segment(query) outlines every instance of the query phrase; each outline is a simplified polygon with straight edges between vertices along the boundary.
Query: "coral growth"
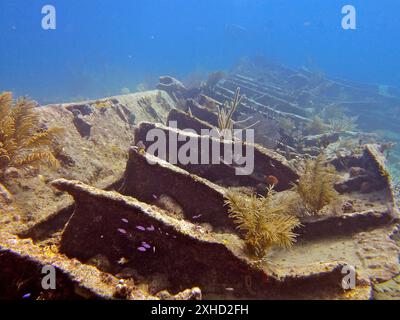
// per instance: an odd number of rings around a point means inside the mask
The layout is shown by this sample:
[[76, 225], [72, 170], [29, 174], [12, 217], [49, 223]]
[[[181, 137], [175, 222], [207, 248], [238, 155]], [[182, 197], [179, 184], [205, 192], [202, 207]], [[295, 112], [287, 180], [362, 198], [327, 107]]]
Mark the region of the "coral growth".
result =
[[218, 83], [220, 81], [225, 77], [225, 73], [222, 71], [217, 71], [209, 74], [206, 84], [206, 87], [210, 89], [214, 89], [215, 87]]
[[306, 130], [307, 134], [312, 135], [316, 135], [326, 133], [329, 127], [319, 116], [314, 116], [316, 117], [313, 117], [311, 122], [307, 125]]
[[279, 117], [278, 119], [279, 127], [285, 134], [290, 135], [294, 130], [296, 126], [295, 125], [295, 124], [291, 119], [283, 117]]
[[325, 163], [325, 155], [321, 154], [314, 160], [307, 160], [305, 166], [304, 172], [301, 176], [297, 185], [293, 186], [293, 191], [296, 191], [299, 197], [300, 203], [305, 214], [310, 215], [318, 215], [325, 206], [332, 203], [338, 199], [338, 194], [334, 187], [337, 177], [336, 169], [331, 165]]
[[331, 130], [335, 132], [339, 132], [356, 131], [357, 129], [357, 123], [358, 117], [350, 117], [343, 115], [343, 116], [335, 118], [333, 118], [329, 120], [329, 124], [331, 128]]
[[339, 133], [351, 131], [357, 131], [357, 123], [358, 117], [356, 116], [354, 117], [348, 116], [347, 117], [345, 113], [347, 110], [335, 104], [331, 104], [323, 109], [320, 114], [323, 120], [328, 124], [329, 130], [335, 132]]
[[223, 136], [227, 135], [231, 137], [225, 137], [228, 138], [233, 138], [233, 130], [234, 120], [232, 119], [235, 112], [240, 104], [242, 100], [243, 96], [240, 96], [240, 88], [237, 88], [233, 101], [229, 102], [225, 102], [224, 107], [218, 109], [218, 123], [219, 131], [222, 136]]
[[325, 121], [329, 121], [331, 119], [338, 119], [343, 117], [346, 110], [343, 108], [335, 104], [331, 104], [323, 108], [323, 109], [321, 113], [323, 118]]
[[[236, 90], [235, 95], [233, 100], [229, 102], [227, 100], [222, 108], [218, 106], [218, 128], [220, 136], [228, 140], [234, 140], [234, 134], [233, 130], [235, 124], [244, 123], [253, 118], [252, 117], [238, 121], [233, 121], [233, 116], [242, 102], [243, 96], [240, 95], [240, 89], [239, 86]], [[248, 129], [260, 123], [259, 121], [241, 129]]]
[[296, 235], [293, 230], [300, 225], [299, 219], [289, 214], [291, 206], [290, 201], [282, 201], [278, 204], [274, 199], [275, 192], [272, 185], [270, 186], [265, 197], [258, 197], [254, 194], [248, 195], [236, 191], [230, 190], [225, 195], [226, 200], [225, 202], [229, 207], [230, 217], [233, 218], [238, 229], [243, 232], [244, 238], [250, 253], [259, 259], [263, 258], [269, 248], [275, 245], [285, 248], [290, 248], [295, 241]]
[[59, 163], [53, 153], [53, 148], [55, 144], [55, 140], [64, 131], [60, 128], [41, 129], [39, 125], [39, 118], [34, 109], [35, 105], [34, 102], [24, 99], [20, 99], [14, 102], [11, 93], [4, 93], [0, 95], [0, 182], [6, 170], [12, 168], [26, 169], [30, 166], [37, 167], [43, 164], [54, 167]]
[[93, 104], [94, 107], [99, 109], [102, 110], [103, 110], [112, 106], [112, 105], [111, 101], [107, 100], [96, 100]]

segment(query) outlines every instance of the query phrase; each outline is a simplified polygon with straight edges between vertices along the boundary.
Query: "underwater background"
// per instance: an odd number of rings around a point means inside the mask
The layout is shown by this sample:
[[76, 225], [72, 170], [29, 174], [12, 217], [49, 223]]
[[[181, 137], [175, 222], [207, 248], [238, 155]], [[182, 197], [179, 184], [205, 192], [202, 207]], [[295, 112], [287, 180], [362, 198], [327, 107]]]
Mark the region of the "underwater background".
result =
[[[0, 0], [0, 299], [50, 300], [81, 299], [171, 300], [234, 299], [400, 299], [400, 79], [399, 0], [207, 0]], [[348, 7], [356, 9], [356, 29], [346, 31], [345, 12]], [[45, 30], [46, 7], [56, 9], [55, 30]], [[50, 277], [54, 285], [44, 285], [44, 266], [58, 272]]]
[[[293, 67], [306, 66], [333, 76], [369, 83], [400, 86], [400, 45], [398, 41], [400, 2], [391, 0], [346, 1], [288, 0], [121, 0], [117, 1], [105, 0], [57, 0], [45, 1], [1, 0], [0, 5], [0, 89], [12, 91], [17, 95], [27, 95], [43, 103], [75, 100], [120, 94], [123, 88], [136, 91], [137, 85], [142, 83], [152, 87], [160, 74], [168, 74], [182, 79], [221, 69], [229, 69], [243, 57], [262, 55]], [[57, 29], [46, 31], [41, 28], [42, 7], [48, 4], [55, 6], [57, 13]], [[341, 8], [348, 4], [355, 6], [357, 13], [357, 30], [343, 30], [341, 26], [342, 15]]]
[[[332, 0], [327, 1], [307, 0], [162, 0], [130, 1], [92, 0], [72, 1], [62, 0], [42, 1], [2, 0], [0, 4], [0, 91], [13, 91], [16, 96], [29, 96], [42, 104], [84, 100], [153, 89], [160, 75], [168, 74], [182, 80], [189, 85], [204, 78], [210, 71], [231, 69], [245, 57], [263, 56], [294, 68], [304, 67], [330, 76], [379, 85], [385, 90], [386, 86], [400, 87], [400, 44], [398, 40], [400, 2], [391, 0], [348, 1]], [[43, 5], [52, 4], [57, 10], [57, 30], [43, 30], [41, 26]], [[344, 30], [342, 26], [342, 6], [352, 4], [357, 9], [357, 30]], [[400, 141], [399, 132], [383, 132], [389, 140]]]

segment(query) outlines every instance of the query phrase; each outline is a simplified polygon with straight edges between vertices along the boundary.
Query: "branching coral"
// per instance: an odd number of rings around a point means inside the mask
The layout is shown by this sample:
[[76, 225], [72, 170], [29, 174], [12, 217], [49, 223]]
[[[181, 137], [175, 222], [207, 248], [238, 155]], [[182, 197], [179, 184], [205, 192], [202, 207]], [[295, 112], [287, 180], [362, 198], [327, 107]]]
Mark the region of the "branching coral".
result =
[[322, 208], [338, 199], [338, 194], [334, 187], [337, 177], [336, 169], [331, 165], [326, 163], [324, 155], [320, 154], [315, 160], [306, 160], [304, 172], [301, 176], [297, 185], [293, 186], [293, 191], [296, 191], [306, 214], [311, 215], [318, 215]]
[[11, 93], [4, 93], [0, 95], [0, 179], [5, 170], [11, 167], [25, 169], [29, 166], [37, 167], [43, 164], [54, 167], [58, 163], [52, 151], [55, 140], [64, 131], [60, 128], [41, 129], [39, 125], [39, 117], [34, 108], [35, 106], [33, 102], [26, 99], [20, 99], [14, 102]]
[[348, 117], [344, 115], [339, 118], [334, 118], [328, 121], [331, 128], [334, 132], [338, 132], [355, 131], [357, 128], [357, 123], [358, 117]]
[[234, 221], [238, 229], [243, 233], [246, 244], [252, 255], [260, 259], [263, 258], [269, 248], [275, 245], [285, 248], [291, 247], [294, 242], [297, 235], [293, 232], [294, 228], [300, 225], [299, 219], [289, 214], [290, 208], [290, 202], [282, 201], [278, 204], [274, 199], [275, 192], [272, 186], [267, 189], [267, 193], [265, 197], [257, 197], [257, 195], [248, 195], [232, 190], [228, 191], [225, 196], [226, 200], [225, 202], [229, 207], [230, 216]]
[[337, 132], [355, 131], [357, 128], [357, 124], [358, 116], [354, 117], [346, 116], [345, 111], [348, 110], [334, 104], [331, 104], [323, 109], [321, 113], [322, 118], [329, 124], [330, 130]]
[[316, 117], [313, 117], [311, 122], [309, 122], [306, 128], [306, 130], [307, 134], [312, 135], [316, 135], [324, 133], [328, 131], [329, 127], [319, 116], [314, 116]]
[[[233, 116], [236, 111], [241, 103], [244, 96], [240, 94], [240, 90], [239, 86], [236, 90], [235, 95], [233, 100], [229, 102], [227, 101], [225, 102], [223, 107], [218, 107], [218, 127], [220, 136], [228, 140], [234, 140], [234, 124], [242, 124], [246, 122], [252, 118], [245, 119], [238, 121], [234, 121]], [[257, 121], [257, 122], [250, 125], [241, 129], [248, 129], [256, 125], [261, 121]]]
[[234, 122], [232, 118], [235, 112], [240, 104], [242, 100], [243, 96], [240, 96], [240, 88], [237, 88], [233, 101], [229, 102], [225, 102], [224, 107], [220, 108], [218, 108], [218, 125], [221, 135], [230, 135], [230, 138], [234, 137], [233, 136], [233, 128]]

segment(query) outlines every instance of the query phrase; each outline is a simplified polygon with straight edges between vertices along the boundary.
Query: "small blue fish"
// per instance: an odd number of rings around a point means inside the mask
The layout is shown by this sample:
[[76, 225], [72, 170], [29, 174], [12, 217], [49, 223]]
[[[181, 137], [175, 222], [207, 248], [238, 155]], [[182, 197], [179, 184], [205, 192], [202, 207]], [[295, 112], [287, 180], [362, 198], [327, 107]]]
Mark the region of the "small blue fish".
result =
[[144, 242], [142, 242], [142, 246], [147, 249], [150, 249], [151, 247], [148, 243]]
[[137, 229], [141, 231], [146, 231], [146, 229], [142, 226], [136, 226]]
[[31, 297], [31, 293], [26, 293], [28, 294], [23, 295], [22, 298], [23, 299], [29, 299]]
[[154, 230], [155, 232], [155, 228], [152, 224], [151, 227], [147, 227], [147, 231], [153, 232]]
[[146, 248], [142, 247], [138, 247], [137, 250], [142, 252], [146, 252]]
[[126, 223], [130, 222], [126, 219], [125, 218], [121, 219], [122, 222]]
[[194, 219], [198, 219], [203, 215], [201, 214], [200, 214], [196, 216], [191, 217]]
[[123, 234], [126, 234], [128, 232], [124, 229], [118, 229], [118, 233], [119, 232]]

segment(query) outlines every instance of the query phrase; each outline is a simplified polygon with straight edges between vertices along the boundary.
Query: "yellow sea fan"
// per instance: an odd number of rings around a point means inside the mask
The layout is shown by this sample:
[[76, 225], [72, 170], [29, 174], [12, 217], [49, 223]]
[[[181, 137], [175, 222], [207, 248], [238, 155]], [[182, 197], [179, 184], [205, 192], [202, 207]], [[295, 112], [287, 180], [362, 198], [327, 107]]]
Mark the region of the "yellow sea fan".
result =
[[23, 143], [24, 147], [30, 148], [34, 148], [39, 147], [43, 145], [47, 145], [49, 146], [54, 143], [55, 138], [62, 134], [64, 130], [63, 128], [54, 127], [45, 131], [39, 132], [32, 136], [25, 139]]
[[335, 168], [331, 165], [325, 163], [325, 157], [322, 153], [314, 160], [307, 160], [306, 163], [304, 172], [300, 177], [298, 184], [293, 186], [293, 191], [297, 192], [303, 206], [306, 214], [313, 215], [318, 215], [322, 208], [338, 199], [339, 195], [335, 189], [334, 184], [337, 180], [337, 173]]
[[35, 102], [23, 98], [13, 103], [12, 94], [8, 92], [0, 94], [0, 173], [10, 167], [14, 167], [24, 169], [28, 166], [39, 166], [43, 164], [54, 167], [57, 166], [58, 162], [53, 153], [53, 148], [56, 140], [60, 137], [64, 129], [58, 128], [43, 129], [39, 127], [39, 116], [35, 109]]
[[297, 236], [293, 231], [296, 227], [300, 226], [299, 220], [294, 216], [290, 215], [291, 201], [282, 201], [278, 205], [274, 199], [275, 192], [272, 186], [267, 189], [267, 195], [264, 197], [258, 197], [254, 194], [248, 195], [235, 191], [229, 190], [225, 196], [226, 200], [225, 202], [229, 207], [230, 216], [233, 220], [239, 230], [243, 233], [244, 239], [251, 253], [261, 259], [269, 248], [276, 245], [285, 248], [290, 248], [295, 241]]
[[0, 119], [4, 119], [8, 114], [11, 107], [12, 101], [12, 94], [9, 92], [4, 92], [6, 93], [0, 94]]
[[56, 167], [58, 166], [58, 162], [56, 158], [54, 156], [51, 151], [48, 151], [44, 152], [33, 152], [19, 158], [16, 158], [12, 163], [12, 164], [18, 166], [16, 167], [21, 167], [38, 163], [38, 162], [47, 163], [48, 166], [52, 167]]

